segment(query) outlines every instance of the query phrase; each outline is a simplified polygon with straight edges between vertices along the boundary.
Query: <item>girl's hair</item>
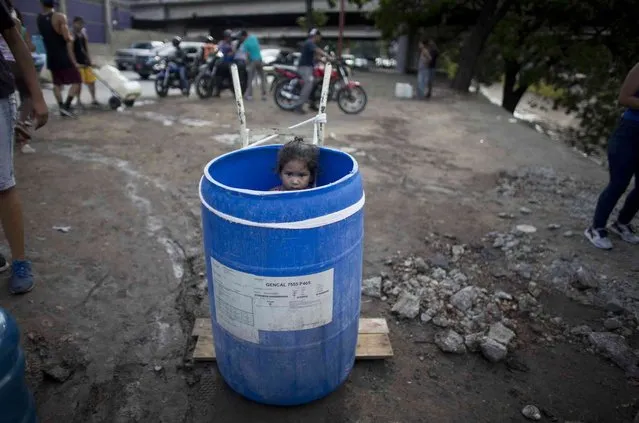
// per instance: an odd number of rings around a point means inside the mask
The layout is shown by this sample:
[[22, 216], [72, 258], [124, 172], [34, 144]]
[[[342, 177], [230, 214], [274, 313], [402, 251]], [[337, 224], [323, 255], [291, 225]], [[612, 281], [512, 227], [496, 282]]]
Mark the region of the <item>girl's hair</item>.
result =
[[24, 26], [27, 24], [24, 21], [23, 16], [19, 10], [18, 9], [14, 9], [15, 12], [18, 19], [22, 24]]
[[319, 148], [315, 145], [309, 144], [304, 141], [302, 137], [295, 137], [294, 139], [283, 146], [278, 153], [277, 164], [277, 173], [279, 174], [287, 163], [293, 160], [300, 160], [306, 163], [311, 175], [311, 182], [314, 183], [317, 175], [319, 164]]

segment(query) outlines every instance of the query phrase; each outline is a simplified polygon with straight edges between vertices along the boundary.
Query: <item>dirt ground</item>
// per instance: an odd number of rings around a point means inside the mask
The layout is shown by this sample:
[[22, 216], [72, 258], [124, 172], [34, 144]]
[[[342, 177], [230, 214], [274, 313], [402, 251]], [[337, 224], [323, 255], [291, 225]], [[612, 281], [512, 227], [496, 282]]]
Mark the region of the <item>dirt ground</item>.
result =
[[[529, 329], [534, 321], [520, 316], [521, 337], [516, 353], [527, 369], [519, 371], [503, 363], [491, 364], [479, 355], [444, 355], [432, 342], [436, 327], [416, 321], [397, 320], [390, 310], [392, 302], [363, 297], [362, 315], [388, 318], [395, 357], [386, 361], [358, 362], [347, 383], [329, 397], [309, 405], [287, 409], [256, 405], [234, 394], [224, 383], [214, 365], [189, 362], [193, 319], [208, 315], [197, 186], [204, 165], [215, 156], [237, 148], [237, 122], [231, 96], [214, 101], [172, 98], [120, 112], [90, 112], [73, 121], [53, 119], [34, 143], [38, 154], [16, 156], [17, 174], [24, 202], [28, 248], [37, 276], [37, 289], [24, 297], [12, 297], [0, 290], [0, 303], [20, 321], [28, 363], [27, 380], [34, 391], [41, 421], [86, 423], [163, 422], [332, 422], [336, 423], [463, 422], [522, 422], [521, 407], [535, 403], [542, 411], [542, 421], [631, 422], [639, 409], [636, 387], [624, 372], [577, 341], [536, 342]], [[553, 257], [578, 257], [612, 280], [637, 280], [637, 250], [621, 244], [610, 254], [592, 250], [580, 235], [593, 209], [596, 192], [605, 182], [605, 170], [579, 154], [520, 123], [510, 123], [507, 113], [479, 98], [460, 98], [439, 85], [431, 102], [401, 101], [392, 98], [395, 75], [361, 74], [369, 95], [369, 105], [361, 116], [345, 116], [332, 103], [328, 109], [327, 145], [350, 149], [361, 165], [367, 196], [364, 276], [371, 277], [386, 271], [385, 261], [398, 252], [426, 257], [441, 253], [429, 239], [448, 239], [483, 252], [491, 249], [481, 239], [491, 231], [506, 231], [515, 224], [526, 223], [540, 227], [533, 240], [551, 246]], [[516, 213], [540, 193], [532, 189], [505, 199], [495, 193], [501, 172], [528, 168], [550, 168], [579, 182], [574, 190], [543, 197], [529, 216]], [[551, 284], [539, 281], [545, 288], [540, 300], [547, 312], [571, 323], [596, 325], [607, 315], [603, 309], [571, 299]], [[271, 100], [247, 103], [249, 128], [257, 135], [298, 122], [298, 117], [279, 111]], [[488, 275], [477, 284], [522, 290], [516, 275], [498, 280]], [[499, 268], [503, 263], [487, 252], [484, 264]], [[634, 285], [627, 282], [617, 294], [629, 297]], [[552, 222], [563, 226], [559, 232], [544, 230]], [[518, 215], [512, 220], [497, 217], [503, 211]], [[54, 230], [53, 226], [71, 226], [67, 233]], [[561, 235], [571, 229], [575, 237]]]

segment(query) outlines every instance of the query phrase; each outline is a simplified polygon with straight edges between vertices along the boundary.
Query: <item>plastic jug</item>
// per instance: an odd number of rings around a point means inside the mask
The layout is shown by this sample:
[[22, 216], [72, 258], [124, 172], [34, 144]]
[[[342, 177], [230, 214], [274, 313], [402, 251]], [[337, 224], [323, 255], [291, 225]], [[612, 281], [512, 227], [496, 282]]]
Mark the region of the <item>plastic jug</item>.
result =
[[411, 84], [405, 83], [401, 83], [397, 82], [395, 88], [395, 96], [398, 98], [412, 98], [413, 96], [413, 88]]

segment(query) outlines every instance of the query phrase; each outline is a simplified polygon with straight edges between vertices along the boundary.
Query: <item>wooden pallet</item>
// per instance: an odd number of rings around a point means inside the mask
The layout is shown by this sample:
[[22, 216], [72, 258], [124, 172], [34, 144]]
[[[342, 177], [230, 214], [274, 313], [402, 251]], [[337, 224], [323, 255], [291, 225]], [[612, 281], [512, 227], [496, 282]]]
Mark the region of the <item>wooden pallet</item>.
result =
[[[393, 351], [388, 334], [389, 331], [386, 319], [380, 318], [359, 318], [359, 329], [356, 353], [356, 359], [361, 360], [369, 360], [389, 358], [393, 356]], [[192, 333], [197, 339], [194, 351], [192, 357], [194, 361], [215, 361], [216, 358], [210, 318], [197, 318]]]

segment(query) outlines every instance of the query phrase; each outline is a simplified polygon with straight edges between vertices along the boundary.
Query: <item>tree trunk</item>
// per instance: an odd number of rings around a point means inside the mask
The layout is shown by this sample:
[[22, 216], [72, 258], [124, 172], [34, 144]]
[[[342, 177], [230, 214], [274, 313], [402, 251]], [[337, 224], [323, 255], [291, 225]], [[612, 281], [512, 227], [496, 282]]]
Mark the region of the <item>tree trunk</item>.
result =
[[314, 27], [313, 10], [313, 0], [306, 0], [306, 24], [307, 28], [305, 29], [309, 30]]
[[465, 39], [461, 49], [457, 72], [451, 84], [452, 88], [463, 93], [467, 93], [473, 78], [478, 61], [487, 40], [489, 36], [499, 21], [503, 18], [510, 7], [514, 2], [514, 0], [485, 0], [483, 7], [477, 22], [471, 31]]
[[515, 109], [528, 88], [528, 85], [521, 83], [517, 84], [517, 76], [521, 69], [521, 65], [516, 62], [506, 60], [504, 66], [505, 73], [504, 78], [502, 104], [502, 108], [514, 114]]

